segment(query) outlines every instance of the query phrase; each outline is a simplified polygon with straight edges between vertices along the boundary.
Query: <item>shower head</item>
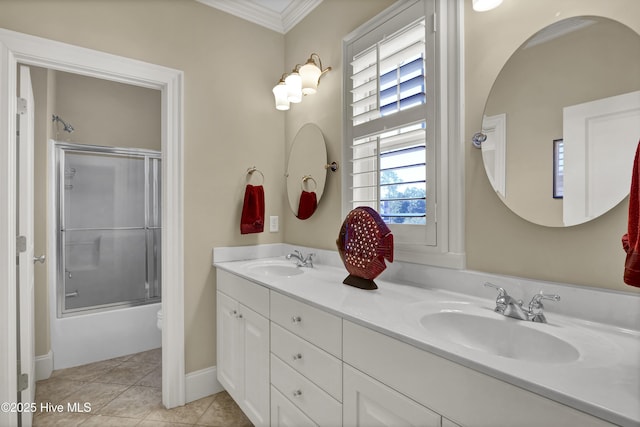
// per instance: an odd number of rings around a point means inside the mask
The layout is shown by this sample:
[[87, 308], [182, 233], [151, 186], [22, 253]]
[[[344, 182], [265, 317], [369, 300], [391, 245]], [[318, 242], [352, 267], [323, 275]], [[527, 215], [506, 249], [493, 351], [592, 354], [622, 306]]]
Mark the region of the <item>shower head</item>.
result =
[[71, 133], [75, 130], [72, 125], [67, 123], [60, 118], [59, 116], [55, 115], [52, 116], [52, 121], [54, 122], [58, 122], [62, 123], [64, 127], [63, 128], [64, 131]]

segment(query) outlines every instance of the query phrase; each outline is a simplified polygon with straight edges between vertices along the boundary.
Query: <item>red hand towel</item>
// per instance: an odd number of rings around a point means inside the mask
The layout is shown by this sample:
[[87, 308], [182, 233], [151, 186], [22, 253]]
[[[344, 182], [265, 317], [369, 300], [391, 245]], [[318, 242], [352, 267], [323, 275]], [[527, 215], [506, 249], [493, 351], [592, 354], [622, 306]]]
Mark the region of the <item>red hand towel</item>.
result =
[[629, 200], [628, 223], [628, 231], [622, 238], [622, 245], [627, 254], [625, 263], [624, 276], [624, 282], [630, 286], [640, 287], [640, 159], [640, 141], [635, 156], [632, 174], [632, 179]]
[[315, 211], [317, 207], [317, 200], [315, 192], [308, 192], [303, 190], [300, 197], [298, 212], [297, 217], [302, 220], [309, 218]]
[[247, 185], [245, 191], [243, 207], [241, 215], [241, 225], [240, 223], [241, 234], [258, 233], [263, 232], [264, 228], [264, 215], [265, 211], [264, 198], [264, 191], [262, 186]]

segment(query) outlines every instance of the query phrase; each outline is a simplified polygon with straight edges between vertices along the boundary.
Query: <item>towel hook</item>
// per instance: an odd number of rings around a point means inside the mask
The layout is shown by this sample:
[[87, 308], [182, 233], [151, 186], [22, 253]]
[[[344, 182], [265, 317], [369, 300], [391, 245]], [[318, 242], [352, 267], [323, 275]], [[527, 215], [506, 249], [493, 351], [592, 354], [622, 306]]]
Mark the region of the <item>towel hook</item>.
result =
[[310, 191], [314, 191], [316, 190], [318, 186], [316, 180], [310, 175], [304, 175], [302, 179], [301, 186], [301, 187], [304, 192], [305, 188], [305, 185], [309, 180], [313, 182], [314, 184], [314, 188]]
[[247, 174], [251, 176], [249, 177], [253, 176], [254, 171], [255, 172], [258, 172], [260, 175], [262, 179], [262, 181], [259, 185], [263, 184], [265, 179], [264, 176], [264, 174], [258, 169], [254, 166], [247, 169]]

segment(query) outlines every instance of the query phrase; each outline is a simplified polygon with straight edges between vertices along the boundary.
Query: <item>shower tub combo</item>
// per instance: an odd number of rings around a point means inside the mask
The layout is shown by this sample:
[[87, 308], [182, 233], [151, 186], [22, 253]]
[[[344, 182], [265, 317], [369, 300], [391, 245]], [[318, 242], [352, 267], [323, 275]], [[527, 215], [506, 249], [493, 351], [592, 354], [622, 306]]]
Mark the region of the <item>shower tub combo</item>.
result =
[[51, 342], [55, 369], [75, 366], [155, 348], [161, 347], [161, 333], [156, 326], [157, 316], [161, 306], [161, 154], [157, 151], [94, 146], [54, 142], [55, 175], [55, 211], [56, 279], [51, 291]]

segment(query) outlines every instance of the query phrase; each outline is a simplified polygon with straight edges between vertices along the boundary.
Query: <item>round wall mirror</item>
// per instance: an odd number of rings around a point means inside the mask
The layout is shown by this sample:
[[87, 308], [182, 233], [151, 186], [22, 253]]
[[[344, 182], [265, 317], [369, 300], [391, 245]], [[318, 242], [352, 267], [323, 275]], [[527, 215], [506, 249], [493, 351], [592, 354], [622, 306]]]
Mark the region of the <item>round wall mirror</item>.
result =
[[313, 215], [322, 196], [325, 186], [327, 171], [325, 167], [327, 163], [327, 153], [324, 138], [319, 127], [311, 123], [307, 123], [300, 128], [293, 142], [289, 156], [286, 179], [289, 204], [292, 211], [299, 219], [306, 219]]
[[541, 30], [526, 41], [507, 61], [493, 85], [485, 107], [482, 129], [487, 138], [482, 144], [482, 156], [487, 175], [496, 193], [512, 211], [528, 221], [545, 226], [560, 227], [576, 225], [592, 220], [605, 213], [622, 201], [629, 193], [634, 154], [640, 139], [640, 35], [628, 27], [614, 20], [592, 16], [580, 16], [559, 21]]

